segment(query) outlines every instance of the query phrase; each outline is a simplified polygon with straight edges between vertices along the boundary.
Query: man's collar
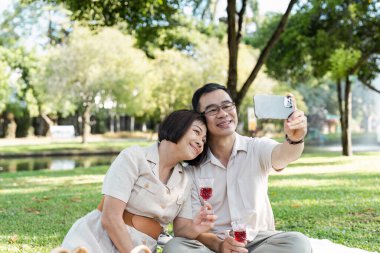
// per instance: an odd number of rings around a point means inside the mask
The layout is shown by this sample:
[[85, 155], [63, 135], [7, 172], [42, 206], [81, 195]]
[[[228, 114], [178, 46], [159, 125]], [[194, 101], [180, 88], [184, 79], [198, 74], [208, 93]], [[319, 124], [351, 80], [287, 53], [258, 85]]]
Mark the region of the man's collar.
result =
[[[248, 143], [247, 139], [235, 132], [234, 135], [235, 135], [235, 139], [232, 150], [231, 154], [231, 158], [232, 157], [236, 155], [238, 151], [243, 151], [247, 152], [248, 150]], [[220, 164], [220, 163], [216, 157], [213, 154], [210, 148], [208, 148], [207, 157], [207, 158], [203, 163], [203, 164], [211, 162], [217, 165]]]
[[247, 138], [238, 134], [239, 133], [235, 133], [236, 139], [235, 137], [235, 142], [234, 144], [232, 153], [239, 151], [243, 151], [247, 152], [248, 150], [248, 145]]

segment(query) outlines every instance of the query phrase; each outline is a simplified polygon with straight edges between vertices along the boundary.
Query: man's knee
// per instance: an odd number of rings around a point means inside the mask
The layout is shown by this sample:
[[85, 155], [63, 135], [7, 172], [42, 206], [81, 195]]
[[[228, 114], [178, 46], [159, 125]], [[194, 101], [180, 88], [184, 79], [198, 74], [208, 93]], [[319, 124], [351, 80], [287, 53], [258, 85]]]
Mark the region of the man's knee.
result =
[[174, 237], [174, 238], [167, 242], [165, 246], [164, 245], [163, 253], [177, 253], [179, 252], [184, 253], [188, 253], [192, 252], [197, 253], [210, 253], [211, 251], [201, 243], [200, 242], [196, 240], [192, 240], [180, 237]]
[[292, 250], [290, 251], [293, 253], [311, 253], [312, 251], [310, 242], [308, 238], [309, 237], [307, 237], [301, 233], [297, 232], [287, 232], [286, 235], [287, 240], [291, 246]]
[[175, 253], [177, 251], [178, 253], [178, 249], [182, 247], [183, 244], [182, 243], [184, 238], [178, 237], [174, 237], [166, 243], [163, 249], [163, 253]]

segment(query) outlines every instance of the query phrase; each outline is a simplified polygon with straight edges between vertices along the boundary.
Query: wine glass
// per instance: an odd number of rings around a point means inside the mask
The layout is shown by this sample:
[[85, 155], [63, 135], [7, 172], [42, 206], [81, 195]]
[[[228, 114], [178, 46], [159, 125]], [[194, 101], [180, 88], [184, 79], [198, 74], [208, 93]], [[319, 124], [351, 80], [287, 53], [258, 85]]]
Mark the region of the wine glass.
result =
[[207, 200], [209, 200], [212, 196], [213, 190], [213, 186], [214, 178], [200, 178], [199, 181], [199, 193], [200, 197], [204, 200], [204, 208], [207, 208], [205, 204], [206, 204]]
[[234, 239], [239, 242], [243, 243], [247, 240], [247, 236], [246, 225], [242, 220], [238, 220], [231, 222], [233, 234]]

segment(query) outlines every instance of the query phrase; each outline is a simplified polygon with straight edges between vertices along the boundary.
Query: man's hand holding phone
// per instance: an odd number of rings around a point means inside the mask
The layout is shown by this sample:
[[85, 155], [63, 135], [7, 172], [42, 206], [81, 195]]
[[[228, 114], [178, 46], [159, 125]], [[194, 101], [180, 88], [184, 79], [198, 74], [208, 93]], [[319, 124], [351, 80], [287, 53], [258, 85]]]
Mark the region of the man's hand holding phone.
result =
[[305, 115], [303, 111], [297, 110], [297, 106], [296, 101], [292, 93], [288, 93], [287, 96], [269, 95], [254, 95], [255, 114], [258, 119], [284, 119], [284, 131], [287, 137], [287, 141], [292, 144], [296, 144], [303, 140], [307, 132], [307, 120]]
[[287, 137], [287, 141], [290, 143], [294, 143], [295, 144], [303, 140], [305, 137], [307, 133], [307, 119], [303, 111], [297, 110], [296, 100], [295, 99], [293, 95], [294, 94], [288, 93], [288, 96], [292, 98], [294, 108], [294, 112], [289, 116], [289, 118], [284, 121], [284, 131]]

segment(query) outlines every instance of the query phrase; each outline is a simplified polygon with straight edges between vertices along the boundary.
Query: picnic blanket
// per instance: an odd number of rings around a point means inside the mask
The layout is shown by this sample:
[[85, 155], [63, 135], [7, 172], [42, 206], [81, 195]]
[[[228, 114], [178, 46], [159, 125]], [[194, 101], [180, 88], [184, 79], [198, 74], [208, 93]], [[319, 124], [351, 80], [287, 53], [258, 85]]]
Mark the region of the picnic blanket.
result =
[[339, 244], [334, 243], [326, 239], [319, 239], [309, 238], [312, 246], [313, 252], [314, 253], [378, 253], [376, 252], [371, 252], [364, 250], [356, 248], [350, 248], [346, 246]]

